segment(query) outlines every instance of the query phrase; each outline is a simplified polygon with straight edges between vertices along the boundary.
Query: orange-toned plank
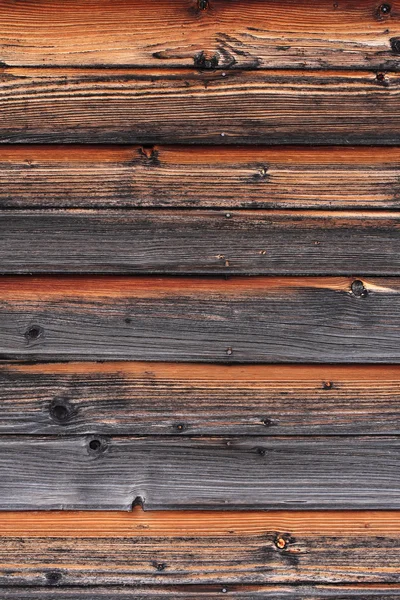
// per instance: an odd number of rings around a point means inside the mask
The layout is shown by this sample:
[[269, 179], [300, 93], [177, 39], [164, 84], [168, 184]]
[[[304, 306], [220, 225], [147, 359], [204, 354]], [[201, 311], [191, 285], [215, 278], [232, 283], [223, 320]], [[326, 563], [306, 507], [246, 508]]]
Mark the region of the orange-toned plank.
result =
[[400, 7], [397, 0], [393, 0], [382, 9], [379, 3], [369, 0], [357, 3], [347, 0], [334, 3], [330, 0], [320, 0], [317, 5], [311, 0], [271, 0], [267, 2], [256, 0], [205, 0], [201, 3], [196, 0], [157, 0], [144, 4], [138, 0], [70, 0], [67, 4], [59, 0], [40, 0], [34, 3], [15, 3], [4, 0], [0, 3], [0, 26], [2, 33], [0, 49], [1, 61], [11, 65], [68, 65], [187, 66], [233, 68], [280, 68], [284, 67], [317, 68], [330, 66], [349, 68], [398, 68], [396, 44], [391, 41], [400, 35]]
[[399, 147], [309, 147], [258, 147], [158, 146], [151, 148], [136, 146], [8, 146], [0, 146], [0, 206], [6, 208], [35, 208], [39, 207], [60, 208], [156, 207], [175, 208], [321, 208], [338, 209], [399, 208], [400, 151]]
[[2, 537], [19, 537], [113, 538], [123, 537], [158, 538], [203, 537], [263, 536], [266, 531], [289, 532], [293, 537], [340, 536], [352, 538], [382, 536], [400, 537], [400, 511], [305, 511], [219, 511], [144, 511], [139, 507], [135, 507], [132, 512], [96, 511], [54, 511], [50, 512], [34, 511], [13, 512], [9, 511], [0, 511], [0, 529]]
[[[136, 512], [126, 515], [103, 513], [49, 513], [42, 515], [35, 513], [0, 514], [0, 521], [3, 531], [0, 548], [0, 586], [31, 585], [62, 588], [69, 585], [123, 585], [127, 594], [131, 585], [219, 585], [219, 593], [233, 591], [238, 584], [252, 585], [241, 590], [251, 594], [245, 598], [269, 597], [268, 588], [256, 587], [267, 584], [324, 584], [315, 597], [331, 596], [330, 584], [347, 584], [348, 588], [340, 598], [372, 592], [365, 586], [373, 584], [376, 596], [384, 589], [384, 594], [398, 593], [400, 558], [400, 535], [398, 513], [248, 513], [181, 513], [144, 515]], [[188, 588], [185, 593], [196, 592], [207, 592], [206, 588]], [[394, 584], [393, 588], [380, 588], [377, 584]], [[309, 587], [306, 598], [314, 597]], [[285, 591], [290, 598], [290, 586]], [[216, 586], [209, 591], [218, 592]]]

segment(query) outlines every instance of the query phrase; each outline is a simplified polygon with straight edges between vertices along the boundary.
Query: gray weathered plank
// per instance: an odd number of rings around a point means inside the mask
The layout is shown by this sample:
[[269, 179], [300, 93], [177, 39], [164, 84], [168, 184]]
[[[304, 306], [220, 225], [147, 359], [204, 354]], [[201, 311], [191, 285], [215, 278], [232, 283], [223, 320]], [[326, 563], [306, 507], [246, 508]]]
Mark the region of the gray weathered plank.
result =
[[370, 144], [391, 145], [400, 143], [400, 109], [398, 100], [400, 74], [392, 73], [379, 77], [369, 72], [225, 71], [164, 70], [94, 69], [44, 69], [4, 68], [0, 84], [0, 142], [127, 143], [193, 143], [232, 144], [242, 143], [275, 144]]
[[227, 437], [199, 438], [179, 437], [107, 437], [94, 435], [86, 436], [45, 437], [35, 436], [0, 436], [0, 509], [99, 509], [130, 510], [135, 500], [150, 509], [200, 508], [227, 509], [237, 508], [256, 509], [306, 508], [311, 509], [400, 509], [400, 484], [398, 476], [400, 465], [400, 441], [398, 437], [277, 437], [271, 438]]
[[0, 214], [0, 274], [60, 273], [159, 274], [316, 275], [350, 275], [357, 271], [365, 276], [400, 275], [400, 213], [360, 213], [248, 211], [156, 211], [78, 211], [18, 211], [5, 211]]
[[283, 365], [239, 366], [157, 363], [112, 363], [9, 364], [0, 366], [0, 434], [68, 434], [87, 433], [137, 435], [255, 435], [259, 436], [325, 434], [400, 434], [400, 416], [396, 408], [400, 402], [400, 374], [397, 366], [325, 366]]
[[1, 359], [60, 360], [85, 359], [198, 361], [205, 362], [344, 363], [398, 363], [400, 359], [400, 280], [396, 278], [357, 279], [345, 278], [236, 278], [227, 279], [96, 277], [15, 277], [0, 278], [0, 355]]
[[150, 600], [164, 600], [168, 598], [182, 598], [186, 600], [219, 600], [223, 597], [247, 600], [322, 600], [326, 598], [337, 600], [351, 600], [355, 598], [370, 598], [374, 600], [397, 600], [400, 596], [400, 589], [395, 585], [348, 586], [340, 585], [244, 585], [228, 584], [200, 585], [196, 584], [184, 585], [125, 586], [121, 587], [110, 586], [104, 587], [93, 586], [85, 587], [65, 587], [59, 584], [48, 584], [43, 587], [7, 587], [1, 589], [2, 598], [6, 600]]

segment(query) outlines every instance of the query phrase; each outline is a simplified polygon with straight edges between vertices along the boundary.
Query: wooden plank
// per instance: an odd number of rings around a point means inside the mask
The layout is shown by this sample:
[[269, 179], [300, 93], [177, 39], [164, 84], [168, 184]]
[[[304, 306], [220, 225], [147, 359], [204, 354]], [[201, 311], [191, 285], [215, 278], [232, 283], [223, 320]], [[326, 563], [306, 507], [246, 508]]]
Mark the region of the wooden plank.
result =
[[[399, 538], [398, 513], [385, 513], [381, 516], [370, 511], [358, 513], [256, 513], [191, 513], [179, 512], [168, 515], [161, 513], [138, 515], [135, 511], [126, 515], [105, 513], [46, 513], [27, 516], [23, 513], [0, 515], [6, 529], [0, 549], [1, 585], [11, 589], [16, 585], [37, 586], [43, 590], [56, 587], [61, 595], [64, 586], [78, 585], [80, 591], [88, 585], [109, 586], [110, 599], [114, 586], [123, 586], [130, 599], [135, 585], [145, 595], [160, 594], [164, 586], [164, 594], [174, 596], [175, 585], [179, 597], [193, 593], [225, 593], [240, 597], [240, 591], [249, 593], [248, 598], [274, 597], [273, 591], [291, 598], [294, 591], [290, 584], [300, 584], [297, 597], [327, 597], [342, 598], [362, 596], [363, 591], [377, 597], [399, 595]], [[165, 533], [164, 520], [172, 524], [174, 534]], [[112, 528], [119, 522], [126, 524], [113, 534]], [[204, 528], [199, 537], [196, 517]], [[92, 526], [99, 536], [86, 535]], [[330, 530], [324, 521], [324, 514], [333, 526]], [[101, 535], [101, 523], [106, 527], [107, 535]], [[41, 533], [35, 526], [36, 519], [41, 523]], [[223, 525], [218, 528], [217, 519], [220, 515]], [[30, 524], [36, 529], [31, 536]], [[67, 525], [61, 525], [65, 514]], [[340, 521], [342, 514], [344, 523], [341, 530]], [[207, 523], [208, 517], [212, 523], [209, 530]], [[141, 586], [153, 586], [145, 591]], [[54, 520], [56, 529], [50, 529]], [[289, 523], [294, 529], [287, 529]], [[337, 586], [335, 595], [333, 585]]]
[[399, 208], [400, 149], [396, 147], [305, 147], [159, 146], [153, 147], [131, 146], [36, 146], [0, 146], [0, 208], [121, 208], [125, 207], [204, 208], [316, 208], [342, 209]]
[[112, 539], [124, 538], [150, 540], [169, 540], [170, 544], [179, 543], [179, 538], [196, 538], [207, 539], [211, 538], [228, 539], [233, 535], [260, 538], [268, 531], [289, 535], [300, 540], [321, 536], [327, 538], [339, 537], [356, 540], [361, 537], [382, 538], [400, 538], [400, 520], [398, 511], [381, 510], [377, 511], [367, 510], [337, 511], [333, 510], [315, 511], [300, 510], [248, 511], [209, 511], [205, 510], [183, 511], [145, 511], [137, 506], [130, 512], [104, 511], [0, 511], [0, 522], [2, 538], [56, 538]]
[[65, 587], [57, 583], [47, 583], [47, 587], [9, 587], [1, 589], [2, 597], [8, 600], [140, 600], [164, 600], [168, 598], [183, 598], [187, 600], [196, 600], [200, 598], [208, 600], [220, 600], [221, 594], [242, 600], [263, 600], [267, 599], [298, 600], [322, 600], [326, 598], [333, 598], [337, 600], [349, 600], [355, 598], [372, 598], [376, 600], [398, 600], [400, 593], [398, 585], [336, 585], [332, 586], [326, 585], [229, 585], [224, 584], [210, 585], [193, 584], [189, 585], [179, 585], [129, 586], [117, 587], [113, 586], [101, 587], [96, 586], [84, 587]]
[[232, 278], [227, 280], [186, 278], [62, 277], [23, 278], [17, 276], [0, 278], [0, 355], [1, 359], [60, 360], [86, 359], [197, 361], [204, 362], [345, 363], [398, 363], [400, 359], [399, 331], [400, 327], [400, 280], [396, 278], [357, 279], [347, 278]]
[[288, 365], [236, 366], [160, 363], [114, 363], [9, 364], [0, 366], [0, 434], [72, 434], [85, 433], [137, 435], [254, 435], [261, 436], [322, 434], [327, 435], [400, 434], [400, 417], [396, 408], [400, 402], [400, 374], [397, 366], [322, 366]]
[[195, 0], [153, 0], [148, 5], [136, 0], [70, 0], [67, 5], [60, 1], [41, 0], [28, 5], [1, 0], [0, 6], [2, 38], [0, 48], [2, 61], [10, 65], [137, 66], [200, 66], [208, 64], [224, 68], [293, 68], [353, 67], [388, 69], [400, 67], [394, 41], [400, 34], [400, 6], [397, 0], [381, 8], [379, 3], [369, 0], [358, 3], [346, 0], [334, 4], [329, 0], [320, 0], [317, 6], [311, 0], [272, 0], [267, 3], [254, 0], [207, 0], [201, 4]]
[[83, 274], [87, 273], [108, 274], [171, 274], [226, 275], [351, 275], [356, 271], [366, 276], [400, 275], [400, 212], [384, 212], [341, 213], [301, 211], [284, 212], [274, 211], [151, 211], [57, 211], [17, 210], [0, 213], [0, 274]]
[[6, 145], [0, 147], [0, 208], [7, 208], [160, 208], [223, 208], [360, 209], [399, 209], [400, 147], [306, 147], [160, 146], [153, 147], [129, 146], [65, 146]]
[[382, 76], [367, 72], [258, 71], [248, 72], [233, 71], [199, 72], [187, 69], [168, 70], [162, 69], [44, 69], [3, 68], [0, 83], [0, 142], [103, 143], [197, 143], [230, 144], [234, 143], [271, 144], [400, 144], [400, 109], [398, 101], [400, 74], [392, 73]]
[[[400, 509], [400, 484], [397, 476], [400, 466], [400, 441], [398, 436], [278, 437], [179, 437], [107, 437], [94, 434], [86, 436], [0, 436], [0, 509], [15, 510], [93, 509], [130, 510], [133, 504], [139, 502], [149, 509], [288, 509], [292, 508], [315, 509]], [[379, 537], [379, 552], [382, 542]]]

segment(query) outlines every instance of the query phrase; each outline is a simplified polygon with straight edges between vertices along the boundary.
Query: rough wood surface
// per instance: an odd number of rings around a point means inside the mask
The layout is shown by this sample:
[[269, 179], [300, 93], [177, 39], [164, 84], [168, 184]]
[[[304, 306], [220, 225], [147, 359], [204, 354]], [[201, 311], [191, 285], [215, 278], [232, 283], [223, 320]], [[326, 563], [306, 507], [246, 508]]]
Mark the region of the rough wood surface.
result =
[[228, 598], [234, 598], [242, 600], [305, 600], [322, 600], [326, 598], [338, 600], [350, 600], [354, 598], [370, 598], [374, 600], [398, 600], [400, 593], [400, 589], [397, 584], [385, 585], [323, 585], [255, 585], [221, 584], [207, 585], [201, 584], [177, 585], [129, 586], [117, 587], [113, 586], [101, 587], [64, 587], [60, 582], [52, 583], [47, 582], [45, 587], [6, 587], [1, 590], [2, 598], [9, 600], [140, 600], [164, 600], [171, 597], [192, 600], [204, 599], [209, 600], [220, 600], [223, 594]]
[[400, 523], [398, 511], [370, 510], [338, 511], [333, 510], [315, 511], [299, 510], [259, 511], [145, 511], [136, 506], [131, 512], [101, 511], [0, 511], [1, 537], [6, 538], [90, 538], [95, 541], [99, 537], [107, 539], [120, 538], [168, 539], [172, 545], [179, 538], [229, 538], [233, 535], [248, 537], [261, 537], [267, 531], [275, 531], [279, 533], [288, 533], [297, 539], [320, 537], [339, 537], [356, 540], [362, 537], [400, 537]]
[[239, 362], [397, 363], [400, 359], [400, 280], [396, 278], [251, 278], [219, 279], [119, 277], [16, 277], [0, 278], [0, 355], [1, 359], [59, 360], [96, 360], [100, 359], [189, 361], [234, 363]]
[[226, 434], [264, 436], [310, 434], [400, 434], [400, 417], [396, 409], [400, 401], [400, 375], [398, 366], [267, 366], [235, 366], [159, 363], [117, 363], [15, 364], [0, 366], [0, 433], [27, 434], [55, 434], [86, 433], [140, 435], [222, 435]]
[[66, 146], [0, 145], [0, 208], [113, 208], [117, 207], [180, 208], [312, 208], [339, 209], [400, 208], [400, 149], [396, 147], [306, 147], [162, 146], [151, 147], [131, 146]]
[[258, 509], [302, 508], [307, 509], [400, 509], [400, 486], [398, 475], [400, 464], [400, 441], [398, 436], [278, 437], [189, 437], [173, 436], [158, 437], [99, 436], [95, 433], [85, 436], [0, 436], [0, 509], [18, 510], [37, 509], [95, 509], [130, 510], [133, 503], [140, 501], [147, 509]]
[[357, 271], [365, 276], [400, 275], [400, 213], [364, 212], [360, 213], [338, 212], [220, 211], [91, 211], [25, 211], [17, 210], [0, 213], [0, 274], [60, 274], [64, 273], [153, 274], [320, 275], [351, 275]]
[[[2, 533], [0, 552], [1, 586], [30, 585], [61, 588], [70, 585], [152, 585], [159, 594], [161, 585], [185, 585], [202, 586], [181, 588], [181, 593], [207, 592], [206, 585], [214, 585], [214, 593], [239, 591], [238, 584], [252, 584], [242, 590], [264, 597], [261, 593], [280, 589], [261, 586], [269, 583], [289, 585], [280, 591], [290, 597], [290, 584], [325, 584], [320, 593], [332, 597], [329, 585], [345, 584], [349, 586], [344, 595], [334, 596], [340, 598], [357, 594], [354, 584], [361, 583], [358, 595], [369, 584], [391, 583], [394, 587], [376, 587], [374, 592], [399, 593], [400, 539], [397, 513], [374, 513], [370, 511], [351, 513], [218, 513], [153, 513], [134, 512], [126, 515], [105, 513], [19, 514], [4, 513], [0, 520], [5, 529]], [[91, 524], [99, 537], [86, 536]], [[307, 598], [304, 587], [299, 589], [299, 597]], [[164, 594], [171, 594], [175, 588], [169, 587]], [[36, 519], [41, 523], [41, 531], [35, 525]], [[121, 529], [113, 529], [119, 522], [123, 524]], [[165, 522], [171, 524], [170, 529], [164, 527]], [[199, 522], [204, 529], [199, 534]], [[105, 536], [101, 532], [102, 524], [105, 528]], [[339, 524], [343, 515], [343, 528]], [[216, 523], [220, 516], [222, 525]], [[126, 594], [134, 591], [126, 588]], [[34, 525], [32, 534], [29, 524]]]
[[397, 0], [392, 1], [388, 10], [381, 9], [379, 1], [367, 0], [362, 2], [321, 0], [316, 4], [311, 0], [272, 0], [267, 3], [259, 0], [207, 0], [201, 3], [196, 0], [153, 0], [147, 4], [136, 0], [70, 0], [67, 4], [60, 1], [42, 0], [27, 4], [2, 0], [0, 4], [0, 27], [2, 32], [0, 57], [3, 62], [12, 65], [46, 65], [103, 66], [127, 65], [134, 66], [202, 66], [207, 59], [212, 65], [224, 68], [279, 68], [286, 67], [309, 68], [323, 68], [327, 67], [397, 69], [399, 65], [398, 55], [392, 49], [392, 40], [400, 35], [400, 6]]
[[130, 143], [197, 143], [228, 144], [232, 143], [275, 144], [375, 144], [388, 145], [400, 143], [400, 106], [398, 100], [400, 85], [400, 74], [392, 73], [380, 76], [370, 72], [306, 71], [233, 71], [199, 72], [189, 69], [164, 70], [96, 69], [3, 68], [0, 80], [0, 142]]

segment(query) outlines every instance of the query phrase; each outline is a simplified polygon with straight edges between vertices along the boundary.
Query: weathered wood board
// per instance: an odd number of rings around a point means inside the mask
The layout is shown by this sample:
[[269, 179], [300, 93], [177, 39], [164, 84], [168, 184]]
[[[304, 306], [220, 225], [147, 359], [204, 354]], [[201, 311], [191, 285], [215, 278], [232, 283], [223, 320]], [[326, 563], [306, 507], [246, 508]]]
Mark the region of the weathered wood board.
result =
[[210, 146], [159, 146], [151, 147], [135, 146], [63, 145], [0, 145], [0, 208], [178, 208], [303, 209], [400, 209], [400, 147], [342, 147]]
[[0, 578], [0, 596], [6, 600], [157, 600], [171, 598], [216, 600], [222, 596], [246, 600], [400, 599], [400, 415], [400, 234], [400, 3], [365, 0], [153, 0], [145, 5], [137, 0], [36, 0], [32, 2], [0, 1]]
[[0, 213], [0, 274], [62, 273], [157, 274], [315, 275], [351, 275], [357, 271], [365, 276], [400, 275], [400, 212], [392, 213], [382, 212], [344, 213], [297, 211], [286, 212], [272, 211], [139, 211], [26, 211], [17, 210]]
[[2, 597], [7, 600], [159, 600], [164, 600], [169, 597], [180, 598], [187, 600], [198, 600], [199, 598], [207, 600], [220, 600], [222, 593], [228, 597], [243, 600], [302, 600], [306, 598], [310, 600], [322, 600], [326, 598], [338, 600], [351, 600], [355, 598], [370, 598], [374, 600], [399, 600], [400, 590], [397, 585], [356, 585], [348, 586], [336, 585], [332, 586], [326, 585], [231, 585], [222, 584], [206, 585], [199, 584], [185, 585], [124, 586], [120, 587], [111, 586], [103, 587], [94, 586], [90, 587], [63, 587], [56, 583], [47, 582], [46, 587], [7, 587], [2, 590]]
[[[194, 512], [149, 513], [136, 510], [132, 513], [87, 512], [41, 513], [18, 513], [19, 519], [15, 522], [14, 513], [1, 513], [2, 544], [0, 550], [1, 573], [0, 580], [11, 591], [15, 585], [37, 586], [51, 597], [50, 588], [57, 588], [61, 598], [69, 598], [68, 586], [75, 585], [83, 594], [87, 585], [111, 586], [107, 598], [114, 598], [113, 586], [124, 586], [130, 600], [134, 591], [147, 598], [145, 584], [150, 597], [177, 592], [179, 596], [212, 593], [232, 593], [247, 592], [246, 598], [271, 598], [275, 589], [279, 597], [325, 597], [344, 598], [360, 595], [362, 590], [377, 597], [399, 593], [399, 527], [396, 513], [390, 512], [285, 512], [220, 513]], [[301, 585], [296, 592], [289, 584]], [[358, 592], [354, 584], [362, 584]], [[387, 552], [382, 551], [383, 539]], [[280, 587], [284, 581], [287, 587]], [[335, 596], [333, 586], [337, 586]]]
[[89, 359], [190, 361], [240, 363], [264, 362], [371, 363], [397, 363], [400, 359], [400, 280], [396, 278], [263, 278], [199, 279], [128, 277], [23, 277], [0, 278], [0, 359], [63, 360]]
[[400, 434], [400, 417], [396, 409], [400, 401], [400, 375], [398, 366], [268, 365], [255, 366], [112, 362], [108, 363], [82, 363], [8, 364], [0, 366], [0, 434], [78, 434], [87, 433], [131, 435], [235, 435], [260, 436], [321, 434], [325, 435]]
[[234, 0], [173, 0], [154, 0], [145, 4], [137, 0], [71, 0], [67, 3], [57, 0], [40, 0], [34, 3], [13, 3], [3, 0], [0, 4], [0, 26], [2, 33], [0, 48], [1, 61], [9, 65], [53, 66], [58, 65], [88, 66], [189, 67], [211, 66], [225, 68], [340, 68], [399, 69], [399, 58], [396, 40], [400, 35], [400, 6], [397, 0], [385, 5], [369, 0], [360, 2], [321, 0], [316, 4], [311, 0]]
[[400, 509], [400, 441], [397, 436], [277, 437], [186, 437], [176, 436], [157, 437], [99, 436], [95, 434], [85, 436], [0, 436], [0, 509], [20, 510], [37, 509], [98, 509], [129, 510], [138, 502], [150, 509], [200, 508], [225, 509], [280, 509], [284, 508], [323, 509]]
[[19, 68], [3, 68], [0, 80], [0, 143], [7, 143], [141, 143], [268, 144], [346, 145], [361, 144], [400, 145], [400, 106], [398, 101], [400, 73], [387, 73], [382, 76], [374, 72], [352, 71], [225, 71], [199, 72], [192, 69], [141, 69]]

